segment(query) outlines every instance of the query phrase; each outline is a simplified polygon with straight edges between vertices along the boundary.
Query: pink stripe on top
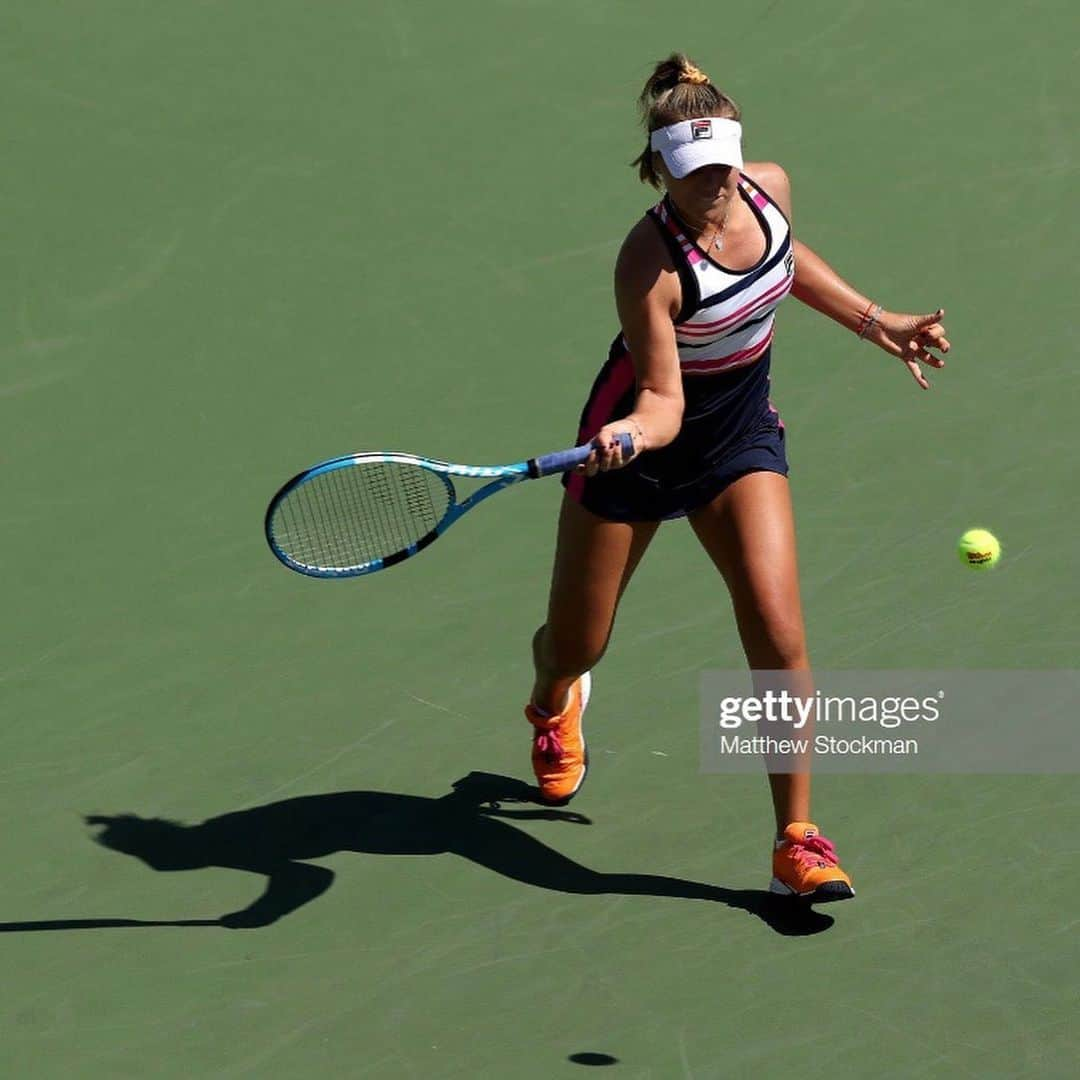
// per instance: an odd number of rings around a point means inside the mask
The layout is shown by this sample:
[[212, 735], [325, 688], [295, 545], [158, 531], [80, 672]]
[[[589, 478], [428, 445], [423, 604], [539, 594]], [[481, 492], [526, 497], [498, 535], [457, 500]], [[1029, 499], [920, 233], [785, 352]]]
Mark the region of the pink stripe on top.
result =
[[735, 311], [731, 315], [712, 323], [696, 323], [692, 326], [678, 326], [676, 332], [690, 336], [713, 336], [717, 330], [725, 329], [735, 324], [750, 314], [754, 313], [769, 302], [783, 295], [788, 291], [789, 285], [786, 280], [775, 285], [771, 290]]
[[745, 189], [758, 208], [762, 209], [769, 205], [769, 201], [755, 185], [743, 176], [743, 185]]
[[681, 368], [687, 373], [704, 374], [746, 365], [761, 356], [771, 339], [775, 309], [792, 288], [795, 273], [793, 243], [789, 223], [780, 208], [742, 174], [738, 180], [738, 194], [751, 211], [766, 245], [762, 257], [751, 267], [734, 271], [715, 261], [686, 238], [675, 208], [665, 198], [649, 212], [661, 229], [672, 238], [671, 253], [678, 267], [688, 310], [675, 325], [676, 341]]
[[685, 374], [699, 374], [714, 373], [744, 366], [758, 359], [767, 349], [772, 341], [774, 331], [770, 328], [769, 332], [763, 340], [757, 344], [724, 357], [681, 362]]

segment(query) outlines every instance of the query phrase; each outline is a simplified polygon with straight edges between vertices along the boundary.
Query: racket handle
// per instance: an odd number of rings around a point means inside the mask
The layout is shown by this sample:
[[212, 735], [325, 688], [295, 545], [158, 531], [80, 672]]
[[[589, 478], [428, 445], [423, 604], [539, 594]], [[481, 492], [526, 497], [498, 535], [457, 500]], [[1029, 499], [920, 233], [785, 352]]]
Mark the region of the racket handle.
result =
[[[542, 477], [571, 470], [586, 460], [594, 448], [591, 442], [585, 445], [562, 451], [549, 454], [533, 459], [529, 463], [529, 474], [533, 477]], [[620, 433], [618, 438], [624, 460], [628, 460], [634, 454], [633, 439], [629, 433]]]

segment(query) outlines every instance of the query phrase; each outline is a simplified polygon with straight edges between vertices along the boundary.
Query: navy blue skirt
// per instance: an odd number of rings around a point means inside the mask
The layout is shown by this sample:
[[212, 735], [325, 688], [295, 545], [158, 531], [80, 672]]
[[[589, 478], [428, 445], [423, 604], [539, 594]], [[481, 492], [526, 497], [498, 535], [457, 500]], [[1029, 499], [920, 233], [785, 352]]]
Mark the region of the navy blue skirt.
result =
[[[760, 470], [788, 475], [784, 425], [769, 399], [769, 350], [757, 362], [735, 371], [709, 375], [683, 376], [685, 407], [681, 431], [667, 447], [644, 453], [623, 468], [588, 478], [576, 473], [564, 474], [563, 483], [571, 497], [597, 516], [616, 521], [654, 521], [681, 517], [708, 504], [738, 477]], [[582, 411], [577, 440], [580, 445], [593, 437], [604, 425], [631, 413], [636, 396], [632, 358], [617, 338]]]

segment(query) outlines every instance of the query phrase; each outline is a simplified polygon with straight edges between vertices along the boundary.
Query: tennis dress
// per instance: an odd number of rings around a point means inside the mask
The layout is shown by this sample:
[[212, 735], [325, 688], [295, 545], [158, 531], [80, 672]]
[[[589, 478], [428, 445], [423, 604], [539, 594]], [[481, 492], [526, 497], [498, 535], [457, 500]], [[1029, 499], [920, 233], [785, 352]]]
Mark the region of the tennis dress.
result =
[[[657, 520], [682, 516], [708, 503], [735, 479], [752, 471], [788, 472], [783, 424], [769, 399], [770, 354], [775, 308], [790, 291], [794, 280], [793, 244], [788, 219], [772, 199], [745, 176], [739, 176], [738, 193], [755, 215], [767, 243], [759, 263], [743, 271], [730, 271], [689, 240], [667, 197], [647, 212], [669, 249], [681, 282], [683, 304], [674, 324], [685, 402], [681, 431], [668, 446], [644, 453], [623, 468], [589, 478], [571, 473], [562, 479], [571, 497], [599, 516], [619, 521]], [[587, 442], [606, 424], [632, 413], [636, 397], [633, 359], [621, 334], [611, 346], [608, 360], [596, 378], [581, 415], [577, 443]]]

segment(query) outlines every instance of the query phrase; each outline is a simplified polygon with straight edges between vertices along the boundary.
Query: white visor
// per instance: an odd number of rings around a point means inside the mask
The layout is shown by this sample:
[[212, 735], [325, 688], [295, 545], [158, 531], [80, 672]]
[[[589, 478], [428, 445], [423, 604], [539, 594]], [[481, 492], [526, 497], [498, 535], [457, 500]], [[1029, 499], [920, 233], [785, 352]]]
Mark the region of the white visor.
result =
[[683, 121], [652, 132], [650, 138], [650, 148], [660, 152], [670, 173], [680, 179], [702, 166], [715, 164], [732, 166], [742, 170], [743, 162], [741, 147], [742, 125], [737, 121], [725, 118], [711, 117]]

